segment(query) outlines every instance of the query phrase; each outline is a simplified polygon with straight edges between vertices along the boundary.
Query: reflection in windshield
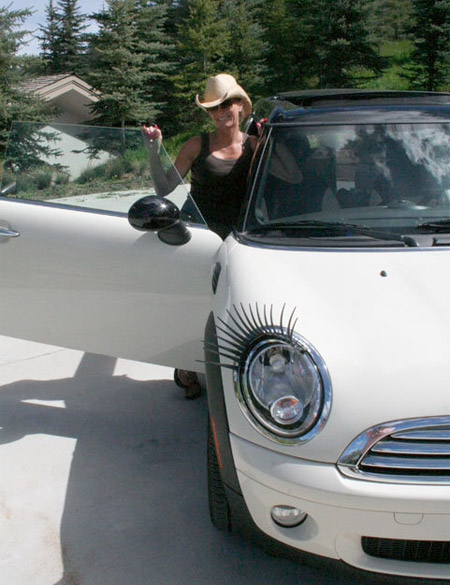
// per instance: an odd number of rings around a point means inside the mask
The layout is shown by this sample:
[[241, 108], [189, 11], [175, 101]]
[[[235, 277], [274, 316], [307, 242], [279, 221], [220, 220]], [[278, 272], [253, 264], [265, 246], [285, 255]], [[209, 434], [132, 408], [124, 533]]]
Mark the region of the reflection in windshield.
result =
[[[64, 124], [47, 124], [16, 122], [11, 127], [6, 151], [1, 184], [1, 195], [5, 197], [92, 209], [126, 214], [131, 205], [142, 197], [155, 194], [149, 167], [147, 152], [143, 143], [140, 129], [126, 129]], [[185, 185], [181, 183], [169, 197], [181, 210], [181, 218], [189, 223], [204, 225], [204, 220], [191, 198]], [[167, 153], [162, 146], [161, 155], [166, 171], [173, 166]]]
[[424, 167], [430, 175], [446, 185], [448, 181], [449, 169], [448, 165], [449, 161], [450, 143], [450, 128], [446, 125], [442, 125], [437, 128], [434, 126], [416, 126], [411, 124], [401, 129], [395, 126], [387, 127], [387, 134], [393, 141], [399, 143], [404, 151], [408, 159], [415, 165]]
[[266, 151], [262, 177], [250, 204], [245, 229], [261, 228], [274, 222], [305, 225], [305, 219], [358, 224], [403, 233], [426, 221], [450, 218], [450, 126], [446, 124], [378, 124], [372, 125], [273, 128]]

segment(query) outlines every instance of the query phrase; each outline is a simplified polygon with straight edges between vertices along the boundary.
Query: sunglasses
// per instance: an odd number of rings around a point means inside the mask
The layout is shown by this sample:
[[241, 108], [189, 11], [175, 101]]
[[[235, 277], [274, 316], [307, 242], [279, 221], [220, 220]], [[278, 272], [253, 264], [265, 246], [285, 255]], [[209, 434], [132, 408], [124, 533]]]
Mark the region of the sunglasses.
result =
[[211, 107], [207, 109], [212, 112], [216, 112], [220, 109], [226, 109], [230, 108], [233, 104], [238, 102], [241, 101], [237, 98], [231, 98], [226, 100], [217, 106]]

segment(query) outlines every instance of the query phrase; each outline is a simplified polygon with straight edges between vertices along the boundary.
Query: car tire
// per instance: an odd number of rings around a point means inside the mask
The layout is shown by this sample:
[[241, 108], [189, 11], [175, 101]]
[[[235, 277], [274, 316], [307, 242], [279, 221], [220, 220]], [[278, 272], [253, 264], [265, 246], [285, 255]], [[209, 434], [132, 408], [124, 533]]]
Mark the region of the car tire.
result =
[[208, 497], [210, 518], [213, 525], [219, 530], [229, 532], [231, 531], [231, 510], [226, 495], [215, 447], [211, 425], [211, 423], [208, 419], [207, 455], [207, 471]]

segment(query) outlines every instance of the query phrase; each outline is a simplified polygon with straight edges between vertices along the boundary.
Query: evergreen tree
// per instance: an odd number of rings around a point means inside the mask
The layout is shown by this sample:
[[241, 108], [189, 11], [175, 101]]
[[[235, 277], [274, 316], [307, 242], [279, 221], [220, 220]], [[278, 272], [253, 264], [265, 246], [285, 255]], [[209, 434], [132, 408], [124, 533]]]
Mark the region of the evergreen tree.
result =
[[450, 25], [450, 0], [413, 0], [413, 23], [411, 30], [414, 41], [414, 48], [411, 55], [411, 64], [407, 69], [406, 76], [409, 80], [412, 88], [431, 91], [442, 88], [449, 77]]
[[167, 23], [169, 7], [167, 1], [143, 0], [136, 0], [136, 22], [137, 52], [142, 58], [141, 66], [145, 73], [146, 84], [143, 84], [143, 98], [148, 107], [147, 118], [157, 116], [165, 109], [166, 103], [170, 96], [170, 85], [169, 77], [174, 68], [175, 48], [167, 31]]
[[267, 58], [268, 74], [267, 81], [269, 93], [305, 88], [308, 84], [309, 72], [312, 67], [311, 60], [311, 43], [310, 26], [307, 22], [308, 7], [311, 0], [302, 1], [296, 0], [274, 0], [267, 5], [263, 17], [269, 48]]
[[195, 105], [195, 95], [202, 92], [208, 76], [228, 71], [228, 64], [225, 58], [229, 50], [231, 38], [227, 20], [220, 12], [221, 4], [219, 0], [190, 0], [187, 4], [187, 14], [180, 22], [177, 29], [177, 50], [178, 70], [173, 77], [174, 89], [172, 104], [172, 123], [174, 128], [183, 128], [189, 131], [195, 131], [204, 126], [207, 120]]
[[253, 100], [267, 94], [266, 78], [268, 73], [266, 61], [269, 46], [265, 39], [266, 33], [263, 22], [263, 15], [266, 9], [266, 3], [262, 0], [223, 0], [221, 12], [227, 23], [227, 28], [231, 37], [231, 41], [226, 47], [225, 59], [228, 64], [226, 72], [235, 76]]
[[366, 5], [368, 20], [368, 27], [374, 37], [379, 40], [397, 40], [405, 37], [410, 26], [411, 13], [412, 9], [412, 0], [366, 0]]
[[50, 73], [58, 71], [60, 67], [60, 55], [58, 50], [59, 40], [59, 33], [61, 24], [59, 15], [54, 7], [53, 0], [49, 0], [49, 3], [45, 9], [47, 26], [43, 27], [40, 27], [41, 36], [38, 36], [41, 46], [41, 51], [40, 55], [44, 62], [45, 70]]
[[59, 38], [61, 61], [62, 68], [66, 72], [82, 73], [83, 67], [83, 58], [86, 48], [86, 38], [84, 32], [87, 27], [85, 15], [81, 13], [78, 4], [78, 0], [59, 0], [58, 5], [61, 15], [61, 19], [62, 29]]
[[317, 75], [317, 87], [352, 87], [356, 83], [354, 72], [356, 67], [363, 67], [378, 73], [381, 68], [381, 60], [377, 53], [368, 40], [367, 25], [365, 21], [364, 2], [360, 0], [314, 0], [307, 9], [304, 23], [308, 28], [310, 50], [308, 64], [311, 74]]
[[21, 84], [25, 79], [23, 65], [25, 58], [18, 55], [18, 51], [24, 44], [24, 38], [29, 32], [25, 30], [18, 30], [31, 14], [30, 10], [11, 10], [7, 7], [0, 7], [0, 141], [0, 159], [3, 156], [12, 121], [21, 120], [43, 120], [48, 118], [48, 108], [41, 100], [21, 90]]
[[174, 39], [176, 36], [178, 28], [181, 22], [186, 19], [189, 13], [189, 6], [190, 0], [166, 0], [166, 4], [168, 8], [168, 17], [166, 23], [166, 30], [171, 36]]
[[87, 28], [86, 15], [82, 14], [78, 5], [78, 0], [59, 0], [56, 9], [53, 4], [53, 0], [49, 0], [46, 10], [47, 20], [47, 26], [40, 28], [42, 35], [40, 37], [42, 50], [41, 55], [45, 62], [47, 73], [62, 73], [71, 72], [82, 74], [85, 67], [86, 39], [85, 29]]
[[98, 34], [93, 37], [91, 49], [95, 68], [88, 76], [91, 83], [101, 92], [100, 99], [93, 106], [97, 122], [102, 124], [123, 127], [153, 118], [159, 113], [161, 106], [161, 92], [158, 88], [169, 67], [170, 46], [165, 42], [164, 32], [166, 4], [143, 0], [107, 0], [107, 5], [102, 11], [93, 15], [99, 26]]

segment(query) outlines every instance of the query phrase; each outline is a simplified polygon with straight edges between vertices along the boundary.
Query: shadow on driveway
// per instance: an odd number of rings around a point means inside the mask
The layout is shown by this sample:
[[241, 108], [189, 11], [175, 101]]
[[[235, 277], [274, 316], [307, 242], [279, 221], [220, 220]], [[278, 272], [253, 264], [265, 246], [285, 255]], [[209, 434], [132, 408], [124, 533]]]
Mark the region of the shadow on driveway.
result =
[[[116, 360], [103, 356], [85, 354], [74, 377], [49, 381], [19, 381], [0, 388], [0, 444], [14, 441], [31, 434], [43, 434], [73, 438], [77, 440], [71, 468], [61, 526], [61, 546], [65, 576], [56, 585], [262, 585], [341, 584], [406, 582], [372, 575], [355, 575], [325, 562], [302, 565], [291, 560], [269, 557], [263, 551], [239, 537], [220, 533], [209, 522], [206, 483], [206, 429], [207, 407], [205, 397], [193, 402], [185, 400], [181, 391], [169, 380], [137, 381], [124, 376], [113, 376]], [[31, 399], [65, 401], [65, 409], [22, 402]]]

